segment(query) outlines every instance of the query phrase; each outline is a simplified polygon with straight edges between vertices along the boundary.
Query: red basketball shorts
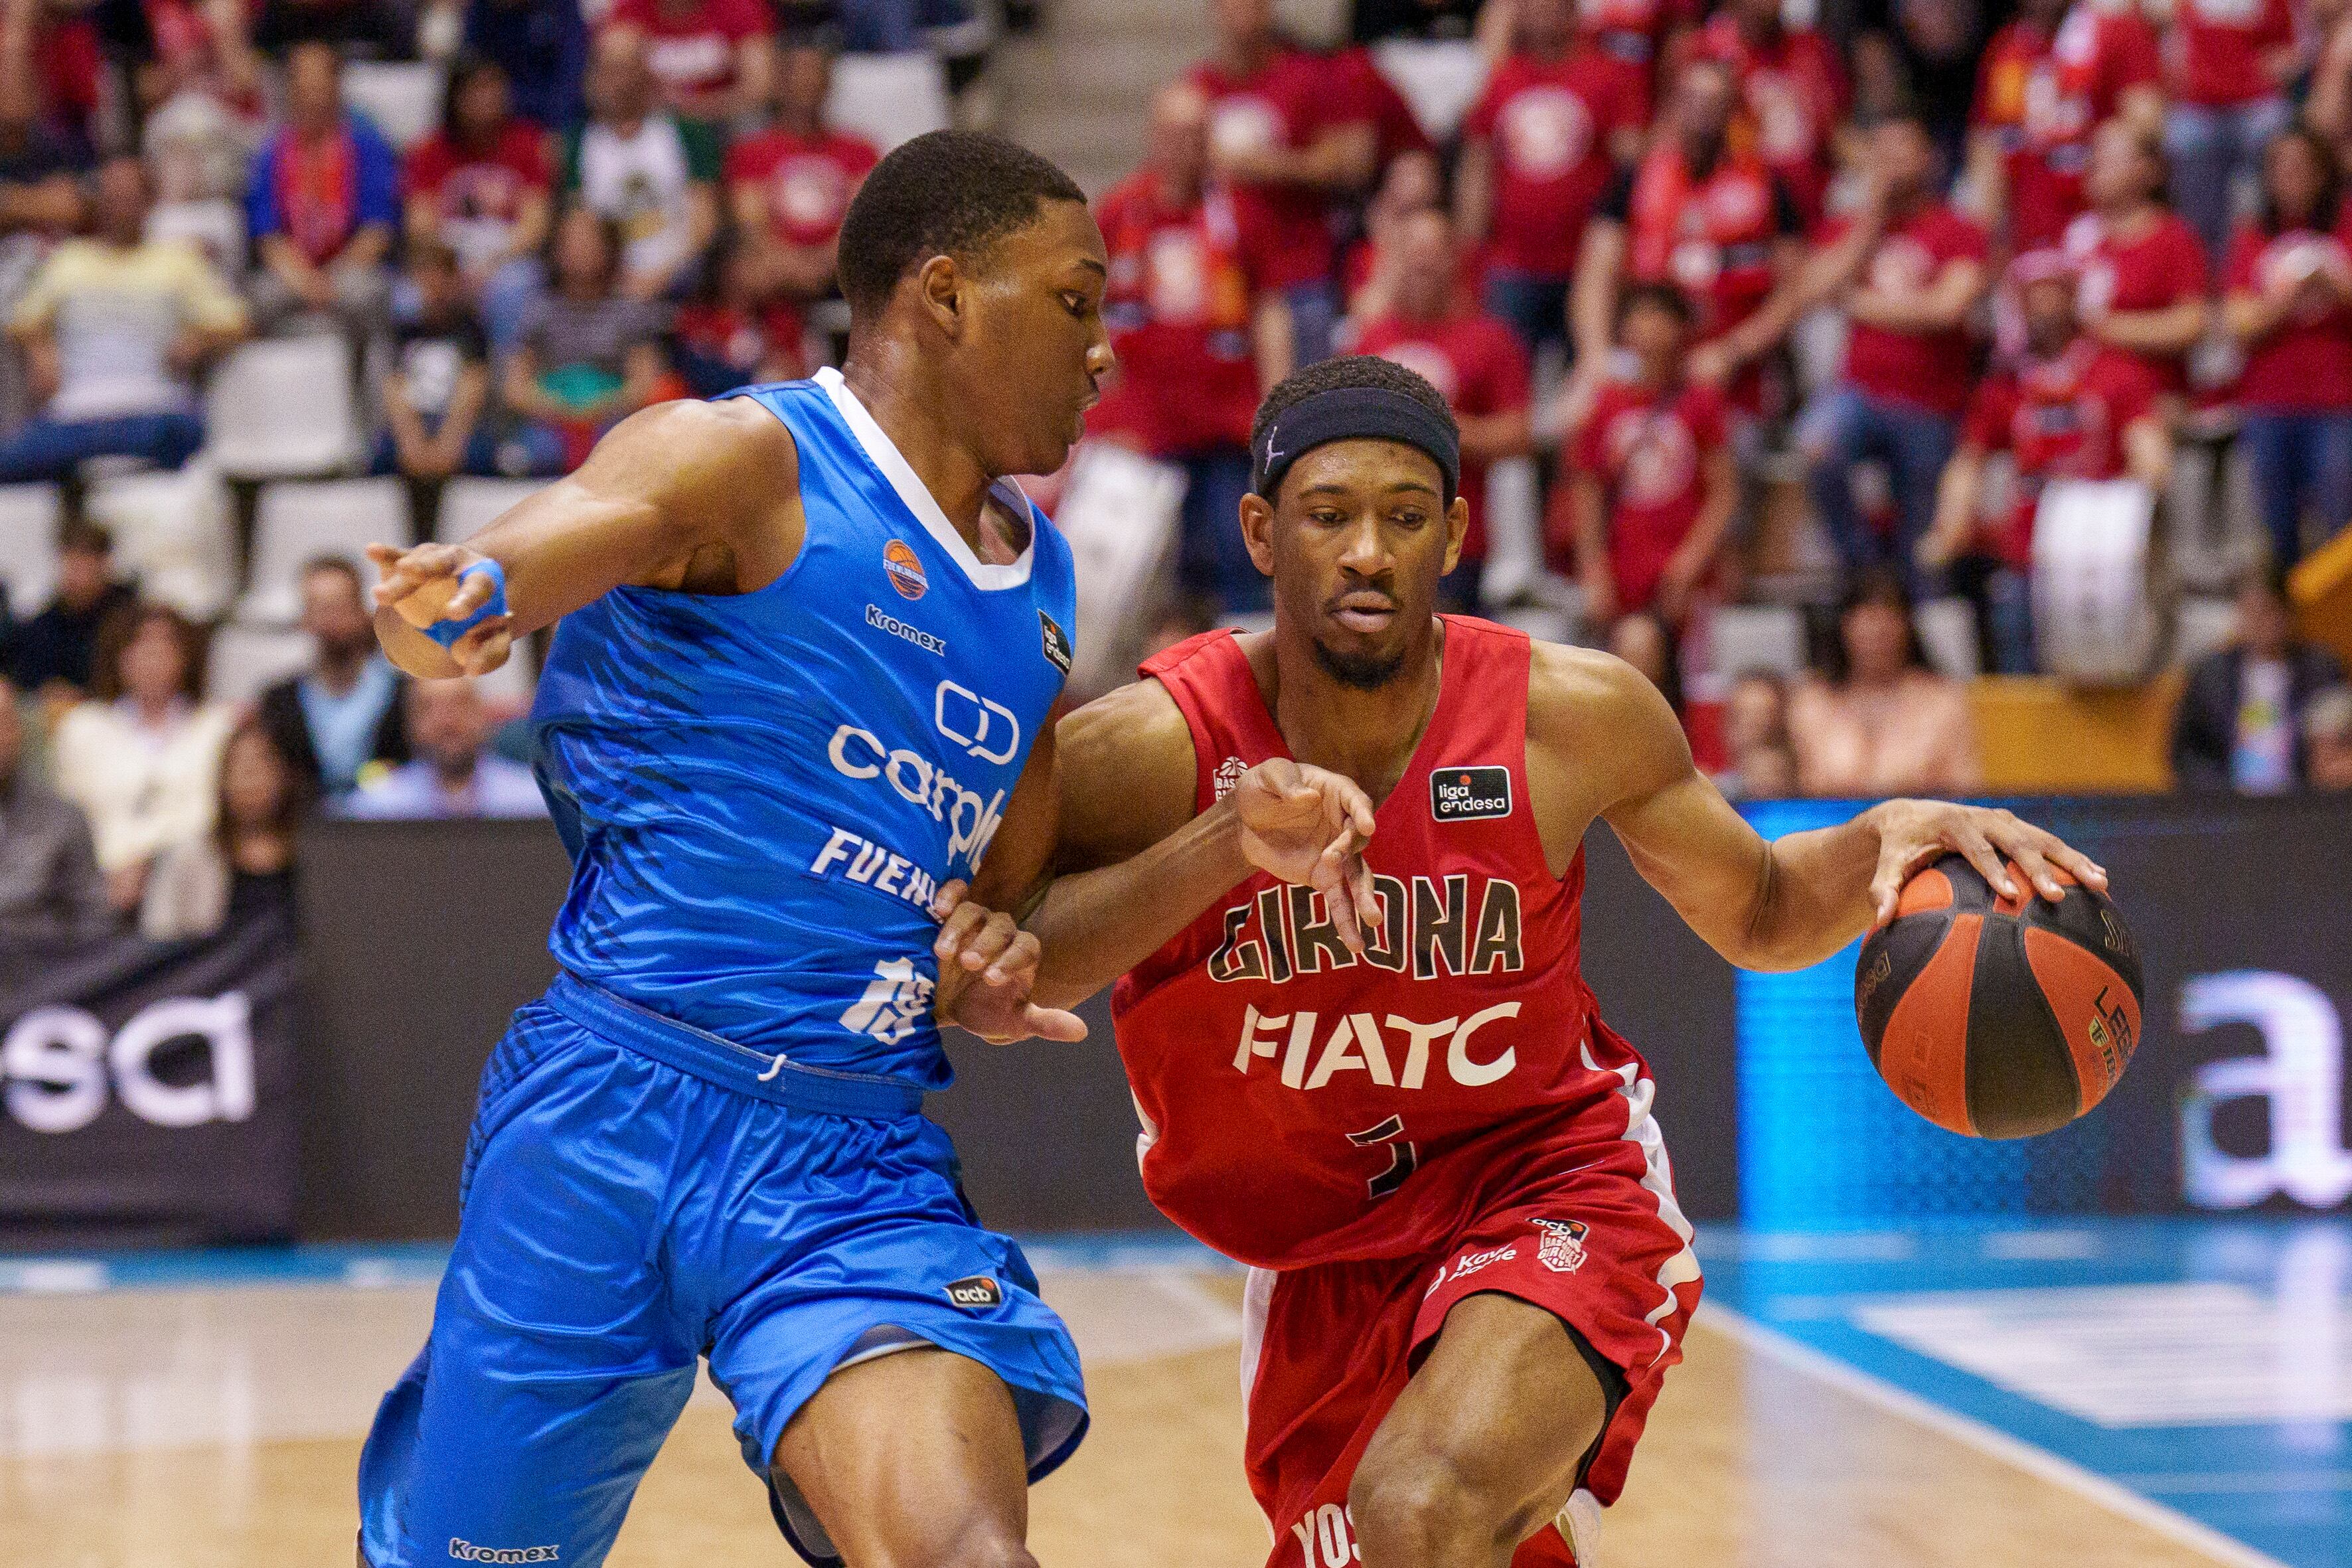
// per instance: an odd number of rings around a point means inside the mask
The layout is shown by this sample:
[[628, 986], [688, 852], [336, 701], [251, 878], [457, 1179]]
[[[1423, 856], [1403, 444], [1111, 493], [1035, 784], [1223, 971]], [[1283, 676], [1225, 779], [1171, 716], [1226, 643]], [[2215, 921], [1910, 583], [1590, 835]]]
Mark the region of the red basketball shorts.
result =
[[[1442, 1247], [1408, 1257], [1251, 1272], [1246, 1296], [1243, 1373], [1247, 1418], [1245, 1458], [1250, 1484], [1276, 1537], [1267, 1568], [1354, 1568], [1357, 1557], [1346, 1500], [1358, 1459], [1458, 1300], [1480, 1292], [1498, 1292], [1550, 1310], [1624, 1375], [1624, 1389], [1580, 1485], [1599, 1505], [1614, 1501], [1665, 1371], [1681, 1359], [1681, 1340], [1702, 1284], [1661, 1141], [1647, 1116], [1647, 1079], [1629, 1093], [1633, 1123], [1612, 1148], [1599, 1147], [1580, 1129], [1574, 1149], [1530, 1151], [1538, 1174], [1493, 1194]], [[1513, 1568], [1554, 1568], [1575, 1561], [1558, 1526], [1548, 1526], [1518, 1549]]]

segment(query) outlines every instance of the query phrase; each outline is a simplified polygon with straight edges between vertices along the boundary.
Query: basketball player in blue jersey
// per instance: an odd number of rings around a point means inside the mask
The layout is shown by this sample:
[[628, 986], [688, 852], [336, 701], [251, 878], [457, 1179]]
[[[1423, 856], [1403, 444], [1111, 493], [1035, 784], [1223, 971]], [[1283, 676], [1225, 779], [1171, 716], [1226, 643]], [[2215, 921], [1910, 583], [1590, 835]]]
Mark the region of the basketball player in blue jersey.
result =
[[[1027, 1485], [1069, 1454], [1087, 1425], [1076, 1353], [1016, 1246], [979, 1227], [959, 1188], [953, 1150], [919, 1105], [950, 1079], [936, 1018], [993, 1038], [1082, 1037], [1076, 1018], [1031, 1005], [1038, 947], [1009, 918], [1024, 888], [991, 882], [990, 842], [1052, 842], [1051, 708], [1070, 662], [1074, 592], [1069, 548], [1000, 476], [1058, 468], [1112, 360], [1100, 316], [1105, 248], [1078, 189], [1051, 165], [1000, 141], [942, 132], [908, 142], [869, 174], [841, 230], [838, 273], [854, 321], [844, 373], [642, 412], [611, 431], [579, 472], [523, 502], [468, 544], [379, 550], [378, 635], [398, 666], [423, 679], [480, 673], [502, 662], [514, 637], [556, 625], [533, 715], [539, 773], [575, 869], [550, 942], [563, 973], [516, 1018], [487, 1065], [462, 1185], [462, 1223], [425, 1350], [383, 1402], [361, 1461], [362, 1564], [602, 1563], [705, 1357], [785, 1534], [811, 1563], [1024, 1568]], [[1360, 849], [1371, 808], [1346, 781], [1283, 761], [1252, 772], [1217, 810], [1090, 889], [1113, 902], [1148, 900], [1158, 878], [1229, 887], [1255, 868], [1323, 888], [1342, 913], [1372, 905]]]

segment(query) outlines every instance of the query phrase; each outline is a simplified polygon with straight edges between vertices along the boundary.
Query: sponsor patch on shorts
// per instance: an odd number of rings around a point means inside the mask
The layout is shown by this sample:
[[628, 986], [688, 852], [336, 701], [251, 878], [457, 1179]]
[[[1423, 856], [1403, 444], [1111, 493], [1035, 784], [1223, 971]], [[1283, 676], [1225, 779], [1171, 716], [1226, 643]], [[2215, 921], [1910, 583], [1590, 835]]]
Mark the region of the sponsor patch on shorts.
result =
[[1554, 1272], [1572, 1273], [1581, 1268], [1588, 1257], [1583, 1243], [1589, 1234], [1589, 1226], [1581, 1221], [1536, 1218], [1533, 1222], [1539, 1236], [1538, 1262]]
[[1003, 1297], [1001, 1284], [992, 1277], [981, 1275], [970, 1277], [948, 1283], [943, 1289], [950, 1303], [961, 1310], [974, 1311], [993, 1309], [1003, 1304]]

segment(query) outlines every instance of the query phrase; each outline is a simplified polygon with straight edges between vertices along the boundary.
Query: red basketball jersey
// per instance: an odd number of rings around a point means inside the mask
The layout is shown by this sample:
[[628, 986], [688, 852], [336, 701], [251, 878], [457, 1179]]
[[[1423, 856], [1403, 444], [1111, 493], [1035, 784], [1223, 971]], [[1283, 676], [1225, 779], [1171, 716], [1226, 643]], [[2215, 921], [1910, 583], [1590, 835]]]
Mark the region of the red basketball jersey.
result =
[[[1550, 875], [1529, 804], [1525, 756], [1530, 645], [1525, 634], [1475, 619], [1447, 616], [1439, 700], [1415, 754], [1380, 811], [1367, 858], [1387, 919], [1361, 960], [1341, 944], [1320, 894], [1255, 874], [1117, 985], [1115, 1031], [1144, 1128], [1139, 1150], [1146, 1191], [1169, 1217], [1219, 1251], [1262, 1268], [1290, 1268], [1340, 1259], [1399, 1257], [1443, 1246], [1537, 1146], [1588, 1134], [1602, 1147], [1627, 1138], [1623, 1068], [1640, 1058], [1601, 1024], [1578, 967], [1582, 851], [1562, 879]], [[1238, 641], [1223, 630], [1180, 643], [1142, 667], [1172, 695], [1190, 725], [1197, 759], [1196, 810], [1208, 810], [1251, 764], [1289, 754]], [[1622, 1150], [1638, 1174], [1641, 1152]]]

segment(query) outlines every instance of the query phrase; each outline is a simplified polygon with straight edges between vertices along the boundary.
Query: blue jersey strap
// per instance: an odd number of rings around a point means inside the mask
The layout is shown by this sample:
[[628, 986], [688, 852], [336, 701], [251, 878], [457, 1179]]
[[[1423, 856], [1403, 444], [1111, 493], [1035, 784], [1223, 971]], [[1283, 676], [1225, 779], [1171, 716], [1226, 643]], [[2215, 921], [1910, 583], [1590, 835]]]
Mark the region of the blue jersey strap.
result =
[[461, 589], [467, 578], [486, 574], [492, 579], [492, 590], [487, 601], [472, 614], [461, 619], [441, 619], [423, 628], [423, 633], [446, 650], [484, 620], [509, 614], [503, 567], [497, 561], [486, 559], [467, 566], [458, 576]]

